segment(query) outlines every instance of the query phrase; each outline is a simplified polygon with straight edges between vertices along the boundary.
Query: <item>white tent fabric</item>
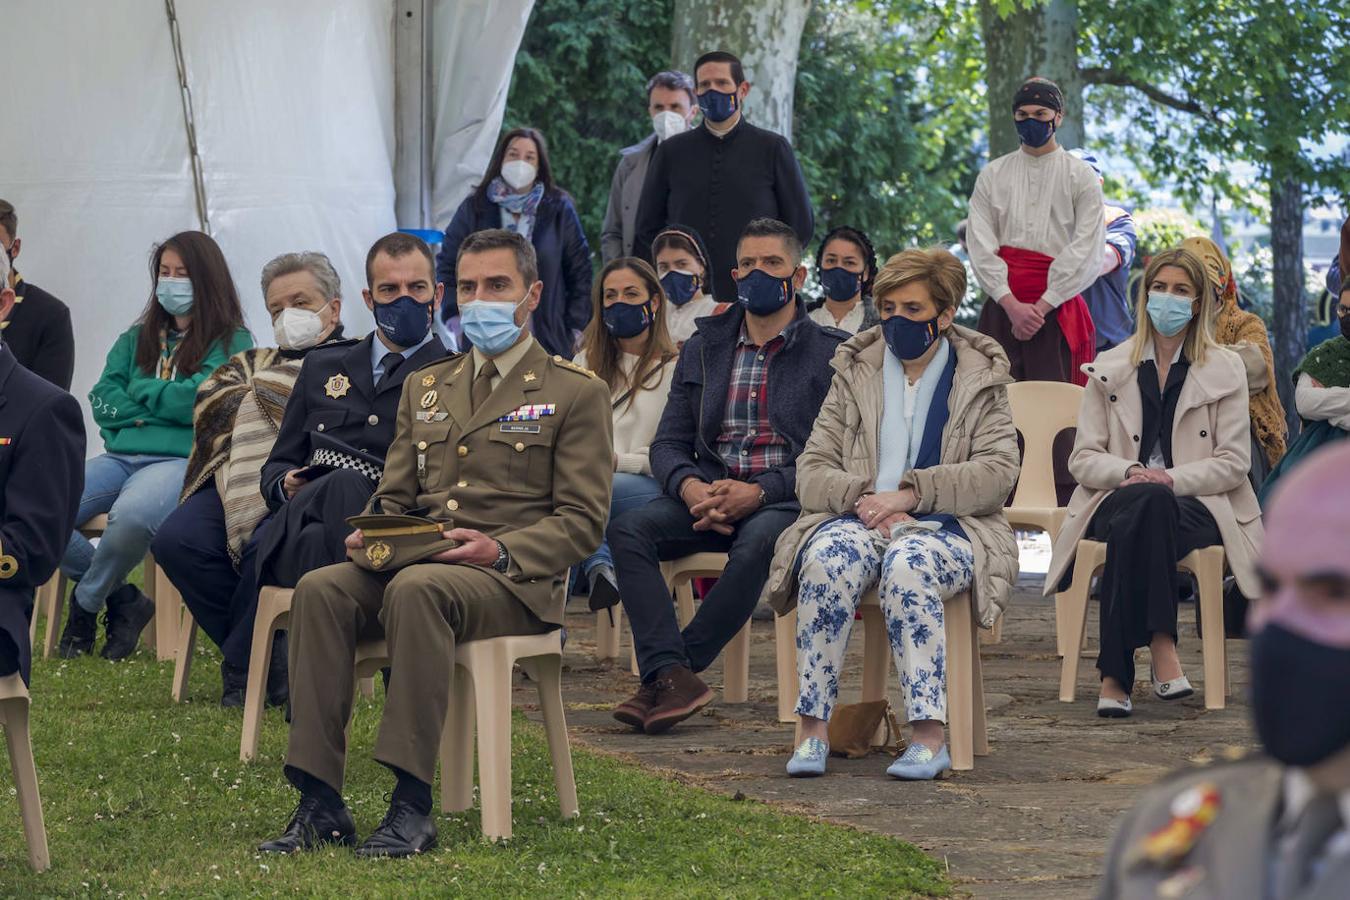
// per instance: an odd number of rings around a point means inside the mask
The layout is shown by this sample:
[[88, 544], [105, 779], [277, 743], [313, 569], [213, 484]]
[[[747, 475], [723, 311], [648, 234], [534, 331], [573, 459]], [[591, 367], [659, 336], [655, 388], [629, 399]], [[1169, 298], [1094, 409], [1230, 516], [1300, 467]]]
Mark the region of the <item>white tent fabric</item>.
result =
[[[365, 251], [375, 238], [397, 227], [394, 210], [394, 0], [232, 0], [174, 0], [196, 131], [210, 231], [225, 250], [256, 344], [274, 344], [257, 277], [263, 264], [279, 252], [320, 249], [331, 257], [342, 279], [347, 333], [364, 334], [372, 322], [360, 299]], [[162, 0], [107, 0], [79, 5], [41, 0], [5, 0], [0, 9], [8, 81], [0, 116], [0, 196], [16, 205], [23, 248], [18, 269], [72, 306], [77, 348], [73, 393], [83, 404], [116, 335], [131, 324], [150, 297], [149, 256], [155, 243], [178, 231], [200, 227], [169, 20]], [[531, 4], [526, 0], [436, 0], [434, 15], [434, 98], [438, 210], [480, 178], [501, 121], [513, 60]], [[90, 455], [103, 449], [90, 420]]]
[[500, 132], [514, 59], [534, 0], [494, 0], [488, 3], [474, 3], [461, 0], [438, 0], [433, 10], [434, 110], [432, 201], [433, 221], [427, 226], [444, 230], [464, 196], [480, 181]]

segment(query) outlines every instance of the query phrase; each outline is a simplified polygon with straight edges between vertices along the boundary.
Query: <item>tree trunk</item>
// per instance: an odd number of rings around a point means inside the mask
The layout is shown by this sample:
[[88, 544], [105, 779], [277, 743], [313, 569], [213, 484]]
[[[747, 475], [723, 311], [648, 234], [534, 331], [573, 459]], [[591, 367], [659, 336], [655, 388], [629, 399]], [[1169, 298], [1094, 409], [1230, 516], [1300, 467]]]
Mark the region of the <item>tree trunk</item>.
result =
[[1078, 36], [1078, 10], [1074, 0], [1050, 0], [1025, 8], [1020, 5], [1007, 17], [999, 17], [995, 0], [979, 0], [979, 11], [986, 56], [986, 91], [989, 110], [989, 159], [995, 158], [1016, 149], [1019, 143], [1012, 121], [1012, 100], [1017, 90], [1027, 78], [1038, 75], [1056, 82], [1063, 92], [1065, 100], [1064, 120], [1056, 136], [1059, 145], [1069, 148], [1083, 146], [1083, 82], [1078, 70], [1077, 42]]
[[747, 80], [753, 85], [746, 104], [746, 112], [756, 125], [781, 134], [791, 140], [796, 69], [801, 38], [811, 0], [675, 0], [672, 28], [672, 56], [674, 68], [693, 74], [694, 63], [701, 53], [721, 48], [742, 59]]
[[1308, 324], [1302, 245], [1302, 233], [1304, 208], [1302, 184], [1295, 176], [1272, 171], [1270, 183], [1271, 227], [1271, 243], [1273, 262], [1273, 314], [1272, 347], [1278, 388], [1292, 435], [1297, 433], [1298, 418], [1294, 403], [1291, 375], [1306, 351]]

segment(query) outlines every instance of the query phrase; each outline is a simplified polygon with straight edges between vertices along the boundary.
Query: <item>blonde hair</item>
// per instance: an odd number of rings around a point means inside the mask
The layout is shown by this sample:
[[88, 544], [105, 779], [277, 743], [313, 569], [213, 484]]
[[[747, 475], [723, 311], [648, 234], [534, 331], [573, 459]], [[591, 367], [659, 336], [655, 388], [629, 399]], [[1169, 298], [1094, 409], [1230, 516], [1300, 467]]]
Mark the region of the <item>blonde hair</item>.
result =
[[1217, 309], [1217, 296], [1206, 265], [1200, 256], [1187, 249], [1178, 247], [1153, 256], [1139, 282], [1135, 313], [1136, 329], [1132, 339], [1131, 362], [1136, 367], [1140, 365], [1155, 336], [1155, 330], [1147, 310], [1149, 286], [1162, 268], [1169, 266], [1181, 268], [1196, 289], [1199, 308], [1188, 325], [1183, 350], [1188, 361], [1196, 366], [1204, 363], [1207, 350], [1217, 347], [1213, 330], [1213, 323]]
[[956, 310], [966, 293], [966, 270], [960, 260], [944, 248], [935, 246], [926, 248], [910, 248], [891, 256], [879, 270], [872, 287], [872, 292], [878, 307], [886, 294], [911, 283], [919, 282], [925, 285], [940, 314], [948, 309]]
[[[605, 265], [592, 285], [592, 317], [581, 341], [587, 366], [607, 384], [612, 394], [624, 389], [631, 390], [626, 407], [632, 407], [640, 390], [658, 387], [661, 378], [652, 376], [654, 363], [675, 356], [675, 347], [669, 335], [666, 319], [669, 303], [654, 269], [643, 260], [632, 257], [620, 257]], [[653, 321], [647, 330], [645, 346], [632, 373], [632, 377], [648, 376], [643, 383], [633, 384], [623, 371], [620, 362], [622, 352], [617, 339], [613, 337], [603, 323], [604, 301], [604, 282], [611, 273], [621, 269], [632, 271], [642, 281], [652, 297], [659, 301], [653, 313]]]

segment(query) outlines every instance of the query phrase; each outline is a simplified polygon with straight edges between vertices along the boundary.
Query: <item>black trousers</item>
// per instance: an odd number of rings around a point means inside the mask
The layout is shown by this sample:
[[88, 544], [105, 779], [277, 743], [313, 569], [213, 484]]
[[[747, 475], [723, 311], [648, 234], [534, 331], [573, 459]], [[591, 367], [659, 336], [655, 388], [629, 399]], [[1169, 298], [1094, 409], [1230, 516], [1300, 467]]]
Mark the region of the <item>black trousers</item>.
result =
[[258, 584], [264, 586], [295, 587], [308, 572], [347, 560], [344, 540], [353, 531], [345, 519], [362, 513], [377, 485], [355, 469], [337, 469], [306, 485], [278, 510], [264, 535], [258, 539]]
[[[1057, 320], [1057, 313], [1047, 316], [1043, 326], [1030, 340], [1022, 341], [1013, 336], [1009, 315], [992, 297], [983, 304], [977, 322], [977, 330], [999, 342], [1009, 359], [1014, 381], [1048, 381], [1071, 382], [1073, 378], [1070, 351]], [[1055, 486], [1059, 506], [1066, 507], [1077, 484], [1067, 468], [1077, 429], [1067, 429], [1057, 434], [1051, 446]], [[1019, 454], [1022, 449], [1022, 439], [1019, 434]]]
[[[643, 682], [652, 680], [661, 669], [674, 664], [686, 665], [695, 672], [705, 670], [750, 618], [767, 579], [775, 544], [780, 534], [797, 519], [798, 511], [794, 506], [762, 508], [740, 522], [731, 536], [692, 530], [695, 520], [682, 501], [663, 496], [612, 521], [606, 535], [613, 556], [620, 594], [630, 621]], [[671, 595], [660, 573], [660, 562], [700, 552], [727, 552], [728, 564], [688, 625], [681, 631]]]
[[182, 503], [168, 518], [157, 533], [152, 546], [152, 553], [182, 596], [199, 627], [222, 650], [226, 662], [237, 669], [246, 670], [249, 662], [253, 629], [258, 600], [256, 553], [259, 537], [273, 519], [264, 519], [243, 549], [240, 568], [236, 570], [226, 548], [225, 517], [221, 499], [213, 485], [209, 484]]
[[1134, 653], [1137, 648], [1149, 645], [1155, 632], [1177, 637], [1178, 575], [1175, 563], [1198, 548], [1222, 544], [1218, 527], [1208, 510], [1194, 497], [1177, 497], [1168, 487], [1145, 483], [1115, 490], [1101, 503], [1090, 522], [1085, 537], [1107, 544], [1107, 558], [1099, 585], [1101, 648], [1096, 664], [1102, 676], [1116, 678], [1129, 692], [1135, 679]]

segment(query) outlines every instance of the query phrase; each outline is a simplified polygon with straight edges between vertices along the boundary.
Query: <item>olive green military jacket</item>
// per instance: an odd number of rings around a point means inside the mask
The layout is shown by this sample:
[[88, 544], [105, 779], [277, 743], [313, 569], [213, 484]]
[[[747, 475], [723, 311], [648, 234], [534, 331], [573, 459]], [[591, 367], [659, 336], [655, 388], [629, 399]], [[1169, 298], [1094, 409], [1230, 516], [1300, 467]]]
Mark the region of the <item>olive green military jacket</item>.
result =
[[602, 540], [609, 508], [613, 470], [610, 392], [601, 379], [560, 357], [550, 357], [536, 341], [477, 411], [471, 411], [472, 355], [467, 353], [447, 358], [406, 377], [394, 434], [380, 483], [366, 511], [372, 513], [417, 514], [488, 534], [506, 546], [510, 559], [506, 574], [484, 568], [544, 622], [562, 624], [568, 569], [596, 550]]

